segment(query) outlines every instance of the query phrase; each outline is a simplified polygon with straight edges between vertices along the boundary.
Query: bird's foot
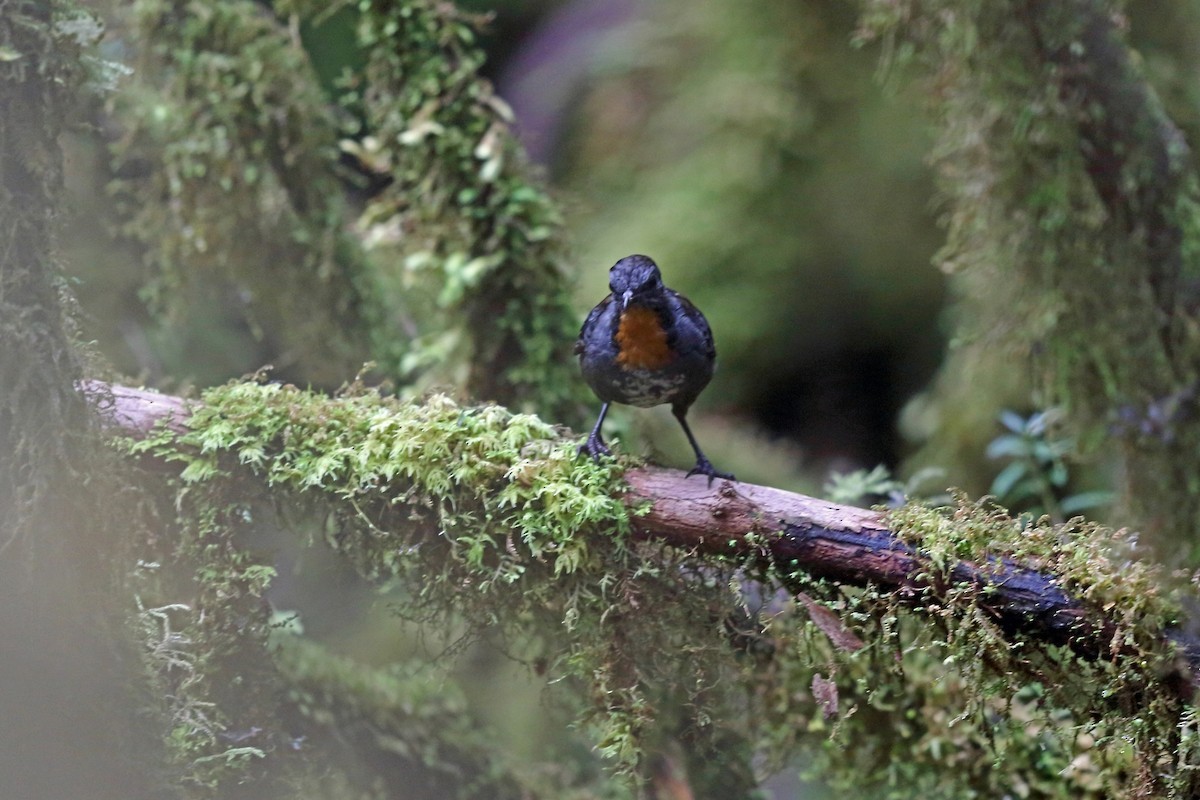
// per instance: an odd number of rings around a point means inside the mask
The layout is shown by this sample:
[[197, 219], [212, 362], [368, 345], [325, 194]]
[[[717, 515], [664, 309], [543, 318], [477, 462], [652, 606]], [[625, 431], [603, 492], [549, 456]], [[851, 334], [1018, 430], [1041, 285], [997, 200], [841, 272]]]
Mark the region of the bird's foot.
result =
[[735, 476], [731, 473], [722, 472], [715, 469], [711, 463], [705, 458], [701, 457], [697, 461], [696, 465], [688, 472], [685, 478], [698, 474], [705, 475], [708, 477], [708, 484], [711, 485], [714, 478], [720, 478], [725, 480], [736, 481]]
[[595, 461], [599, 461], [603, 457], [612, 455], [612, 452], [598, 435], [591, 435], [577, 449], [577, 455], [586, 454]]

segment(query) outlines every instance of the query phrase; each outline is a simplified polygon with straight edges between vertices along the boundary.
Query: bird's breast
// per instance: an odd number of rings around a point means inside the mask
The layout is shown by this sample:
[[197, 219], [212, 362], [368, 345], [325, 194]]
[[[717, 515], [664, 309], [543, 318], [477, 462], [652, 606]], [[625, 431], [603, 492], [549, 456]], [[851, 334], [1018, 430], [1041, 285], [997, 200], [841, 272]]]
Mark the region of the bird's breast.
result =
[[617, 348], [617, 362], [627, 369], [659, 369], [666, 366], [673, 358], [667, 339], [667, 332], [663, 326], [658, 313], [652, 309], [643, 307], [631, 307], [621, 312], [615, 337]]

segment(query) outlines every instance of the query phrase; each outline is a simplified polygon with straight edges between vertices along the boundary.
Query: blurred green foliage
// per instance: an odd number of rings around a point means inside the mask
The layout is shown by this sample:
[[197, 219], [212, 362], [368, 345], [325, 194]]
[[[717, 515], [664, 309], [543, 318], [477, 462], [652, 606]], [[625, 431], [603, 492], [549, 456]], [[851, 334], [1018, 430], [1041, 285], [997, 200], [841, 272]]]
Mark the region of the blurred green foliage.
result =
[[824, 486], [822, 496], [833, 502], [864, 507], [883, 504], [893, 508], [898, 507], [911, 498], [920, 498], [922, 502], [931, 505], [949, 505], [950, 495], [931, 494], [928, 490], [935, 481], [945, 481], [944, 471], [932, 468], [920, 471], [901, 482], [885, 465], [878, 465], [870, 470], [857, 470], [850, 472], [832, 474]]
[[472, 20], [445, 4], [403, 4], [359, 2], [358, 44], [369, 55], [361, 78], [350, 80], [348, 101], [364, 109], [365, 122], [357, 153], [389, 176], [392, 181], [369, 201], [358, 224], [381, 267], [381, 299], [390, 308], [404, 308], [421, 334], [400, 363], [404, 373], [428, 373], [423, 385], [451, 382], [471, 396], [561, 416], [576, 413], [581, 396], [569, 356], [577, 319], [568, 302], [566, 276], [559, 261], [560, 217], [546, 190], [533, 179], [510, 129], [512, 111], [477, 74], [485, 56], [477, 46]]
[[78, 3], [38, 0], [0, 0], [0, 594], [0, 638], [5, 644], [0, 679], [0, 796], [125, 798], [147, 786], [129, 756], [141, 746], [158, 748], [158, 736], [140, 737], [129, 688], [140, 683], [125, 627], [130, 597], [112, 589], [120, 558], [97, 558], [121, 553], [127, 537], [142, 534], [137, 502], [141, 494], [128, 483], [129, 473], [92, 431], [93, 418], [77, 387], [91, 355], [82, 339], [79, 310], [70, 294], [70, 273], [56, 245], [65, 207], [63, 131], [82, 120], [81, 93], [104, 90], [114, 73], [94, 49], [102, 28]]
[[1002, 506], [1016, 512], [1023, 512], [1034, 518], [1046, 514], [1059, 524], [1069, 517], [1109, 504], [1113, 499], [1113, 493], [1106, 491], [1070, 491], [1071, 474], [1067, 459], [1076, 449], [1073, 439], [1061, 435], [1055, 425], [1061, 421], [1061, 413], [1056, 409], [1049, 409], [1023, 417], [1007, 409], [1001, 413], [1000, 420], [1006, 431], [991, 441], [987, 449], [988, 458], [1008, 461], [993, 480], [989, 493]]
[[[1098, 3], [1039, 5], [1027, 10], [1005, 2], [976, 7], [970, 16], [912, 16], [910, 4], [870, 4], [863, 35], [889, 44], [902, 60], [919, 62], [928, 72], [940, 137], [934, 153], [946, 213], [947, 241], [937, 260], [954, 277], [959, 299], [958, 347], [946, 364], [937, 404], [945, 424], [938, 426], [934, 447], [957, 479], [957, 458], [969, 442], [981, 453], [982, 420], [996, 416], [994, 386], [1034, 387], [1034, 406], [1060, 408], [1081, 453], [1113, 462], [1124, 478], [1112, 516], [1152, 533], [1167, 558], [1192, 560], [1200, 502], [1193, 477], [1199, 429], [1188, 423], [1200, 340], [1190, 319], [1200, 226], [1191, 153], [1143, 76], [1140, 59], [1124, 50], [1124, 18]], [[1072, 62], [1086, 53], [1095, 59], [1085, 67]], [[1159, 420], [1164, 408], [1176, 408], [1175, 415]], [[1017, 396], [1006, 407], [1029, 403]], [[1142, 420], [1156, 430], [1144, 436]], [[1180, 9], [1178, 19], [1198, 20]]]
[[180, 317], [195, 313], [201, 325], [209, 312], [188, 306], [205, 285], [227, 287], [208, 303], [233, 306], [258, 335], [275, 337], [279, 366], [305, 379], [336, 387], [372, 355], [367, 343], [382, 308], [364, 263], [361, 243], [346, 230], [347, 209], [336, 173], [338, 122], [314, 78], [307, 55], [270, 14], [253, 2], [184, 3], [146, 0], [135, 5], [128, 23], [137, 35], [136, 81], [112, 98], [123, 129], [114, 147], [116, 178], [110, 190], [120, 200], [124, 234], [138, 243], [155, 274], [142, 293], [154, 309]]
[[[898, 456], [892, 420], [876, 424], [873, 415], [893, 416], [906, 396], [923, 386], [941, 350], [937, 321], [942, 300], [942, 278], [929, 264], [939, 241], [928, 200], [931, 179], [923, 161], [930, 140], [918, 104], [898, 77], [885, 89], [876, 81], [878, 52], [851, 47], [856, 14], [845, 4], [814, 2], [753, 4], [732, 15], [726, 3], [711, 1], [655, 4], [608, 38], [582, 98], [563, 161], [563, 183], [577, 195], [571, 215], [581, 267], [582, 302], [602, 295], [607, 266], [633, 251], [656, 258], [669, 285], [685, 293], [706, 312], [715, 332], [719, 357], [718, 374], [699, 406], [737, 412], [803, 444], [818, 472], [832, 461], [871, 462]], [[753, 460], [737, 447], [713, 457], [753, 476]]]

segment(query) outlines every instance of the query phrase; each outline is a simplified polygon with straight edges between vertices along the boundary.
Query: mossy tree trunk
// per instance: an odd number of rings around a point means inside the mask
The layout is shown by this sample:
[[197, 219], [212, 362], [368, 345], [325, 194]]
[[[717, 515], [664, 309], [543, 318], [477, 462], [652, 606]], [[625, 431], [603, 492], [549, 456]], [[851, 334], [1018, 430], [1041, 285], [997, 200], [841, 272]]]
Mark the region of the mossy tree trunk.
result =
[[7, 797], [124, 797], [143, 788], [131, 774], [121, 735], [103, 736], [100, 731], [128, 733], [128, 705], [121, 702], [128, 677], [119, 657], [127, 649], [108, 640], [114, 630], [107, 570], [118, 541], [97, 510], [112, 462], [98, 447], [88, 409], [74, 387], [81, 374], [63, 276], [55, 259], [55, 229], [60, 219], [63, 177], [59, 138], [70, 116], [83, 75], [80, 55], [90, 43], [88, 17], [76, 16], [73, 3], [38, 0], [0, 1], [0, 639], [5, 643], [0, 688], [0, 793]]
[[934, 91], [931, 106], [942, 136], [936, 152], [950, 235], [939, 261], [956, 279], [963, 309], [960, 353], [947, 364], [945, 381], [951, 392], [970, 393], [976, 384], [955, 381], [981, 361], [1020, 385], [1031, 375], [1040, 404], [1062, 406], [1086, 454], [1118, 458], [1124, 484], [1118, 518], [1152, 536], [1164, 557], [1195, 563], [1200, 525], [1200, 426], [1194, 424], [1200, 396], [1200, 337], [1196, 321], [1200, 261], [1197, 180], [1190, 148], [1146, 80], [1127, 44], [1120, 4], [1099, 0], [1013, 1], [990, 3], [866, 3], [864, 32], [911, 43]]

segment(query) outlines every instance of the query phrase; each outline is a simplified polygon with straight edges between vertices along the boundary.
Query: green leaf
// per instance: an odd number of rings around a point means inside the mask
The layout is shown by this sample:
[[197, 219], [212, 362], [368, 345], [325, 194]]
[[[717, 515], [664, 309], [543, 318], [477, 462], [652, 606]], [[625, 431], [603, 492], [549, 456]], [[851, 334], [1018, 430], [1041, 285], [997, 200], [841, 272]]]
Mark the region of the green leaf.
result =
[[1109, 505], [1115, 500], [1115, 493], [1107, 490], [1097, 490], [1075, 494], [1063, 499], [1061, 503], [1061, 510], [1066, 515], [1072, 515], [1093, 508]]
[[1013, 487], [1027, 474], [1027, 466], [1022, 462], [1013, 462], [1006, 466], [994, 479], [990, 488], [989, 493], [1001, 499], [1008, 499]]
[[1026, 420], [1016, 413], [1009, 410], [1002, 410], [999, 415], [999, 421], [1007, 428], [1014, 433], [1019, 434], [1026, 434], [1027, 426]]
[[987, 458], [994, 459], [1005, 457], [1023, 457], [1029, 454], [1031, 447], [1029, 441], [1022, 437], [1014, 435], [1002, 435], [989, 443], [986, 449]]

